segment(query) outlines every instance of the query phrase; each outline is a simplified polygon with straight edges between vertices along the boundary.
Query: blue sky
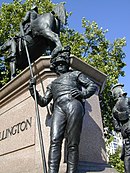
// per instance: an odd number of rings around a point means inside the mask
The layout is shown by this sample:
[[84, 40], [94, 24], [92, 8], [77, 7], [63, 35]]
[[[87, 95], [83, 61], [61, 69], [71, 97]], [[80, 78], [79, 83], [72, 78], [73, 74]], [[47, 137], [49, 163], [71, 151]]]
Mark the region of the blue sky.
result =
[[[124, 84], [125, 86], [124, 88], [130, 97], [130, 25], [129, 21], [130, 17], [130, 0], [106, 0], [108, 1], [102, 0], [52, 0], [53, 3], [66, 2], [65, 6], [68, 12], [72, 12], [72, 16], [70, 17], [69, 18], [68, 23], [70, 28], [72, 28], [81, 33], [83, 32], [82, 26], [81, 25], [81, 21], [84, 16], [87, 20], [94, 21], [96, 21], [98, 25], [104, 29], [108, 29], [109, 30], [107, 34], [106, 33], [106, 38], [110, 40], [112, 42], [117, 38], [121, 38], [125, 37], [126, 38], [127, 46], [123, 49], [126, 55], [126, 57], [124, 60], [127, 65], [124, 69], [126, 75], [125, 77], [121, 77], [119, 78], [119, 82]], [[0, 0], [0, 7], [2, 2], [9, 3], [13, 1], [11, 0], [6, 0], [2, 1]]]

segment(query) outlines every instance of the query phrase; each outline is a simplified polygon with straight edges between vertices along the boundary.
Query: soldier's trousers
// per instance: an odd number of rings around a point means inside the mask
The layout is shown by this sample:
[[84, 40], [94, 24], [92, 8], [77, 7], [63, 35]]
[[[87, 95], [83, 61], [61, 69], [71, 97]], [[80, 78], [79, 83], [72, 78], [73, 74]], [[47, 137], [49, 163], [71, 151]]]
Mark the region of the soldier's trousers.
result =
[[79, 101], [70, 97], [68, 94], [67, 96], [63, 96], [58, 99], [57, 100], [54, 105], [53, 119], [52, 122], [50, 136], [50, 146], [48, 164], [49, 168], [48, 173], [58, 173], [61, 156], [61, 147], [64, 136], [64, 134], [66, 134], [67, 148], [67, 173], [76, 173], [77, 171], [78, 162], [79, 154], [78, 148], [80, 140], [80, 136], [82, 127], [82, 122], [84, 113], [84, 109], [82, 103]]
[[124, 146], [125, 150], [124, 164], [125, 169], [125, 173], [130, 173], [130, 140], [127, 140], [127, 141]]

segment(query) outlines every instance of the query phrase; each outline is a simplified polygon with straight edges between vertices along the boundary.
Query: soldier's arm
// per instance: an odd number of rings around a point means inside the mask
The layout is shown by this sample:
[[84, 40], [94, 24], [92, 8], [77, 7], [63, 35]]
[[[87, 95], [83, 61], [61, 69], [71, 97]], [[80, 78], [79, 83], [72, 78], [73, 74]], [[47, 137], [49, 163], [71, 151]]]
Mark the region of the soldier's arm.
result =
[[[52, 85], [48, 85], [47, 89], [43, 97], [39, 94], [37, 90], [36, 91], [36, 96], [38, 104], [42, 107], [46, 106], [52, 99], [51, 86]], [[30, 93], [33, 98], [34, 99], [35, 99], [33, 85], [35, 85], [35, 81], [33, 81], [29, 83], [29, 89]]]
[[121, 132], [121, 128], [120, 123], [117, 119], [116, 116], [117, 112], [115, 108], [115, 106], [112, 111], [112, 115], [113, 119], [114, 130], [117, 132]]
[[113, 117], [114, 130], [117, 132], [121, 132], [121, 128], [118, 121], [114, 118]]
[[90, 97], [97, 91], [98, 87], [96, 84], [85, 75], [82, 73], [80, 73], [78, 77], [79, 84], [85, 88], [82, 92], [83, 98], [85, 99]]

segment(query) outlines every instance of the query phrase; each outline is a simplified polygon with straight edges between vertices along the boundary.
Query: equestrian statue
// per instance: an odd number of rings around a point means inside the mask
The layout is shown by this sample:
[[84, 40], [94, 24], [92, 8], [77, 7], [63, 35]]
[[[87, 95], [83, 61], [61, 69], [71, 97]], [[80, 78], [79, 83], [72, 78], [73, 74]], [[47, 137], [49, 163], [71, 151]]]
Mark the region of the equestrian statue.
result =
[[41, 55], [46, 54], [47, 50], [49, 50], [52, 58], [56, 56], [59, 51], [62, 51], [62, 46], [59, 38], [61, 25], [66, 23], [66, 11], [62, 2], [58, 4], [53, 8], [52, 12], [43, 14], [41, 15], [38, 14], [38, 8], [34, 5], [31, 10], [27, 12], [20, 25], [20, 32], [14, 37], [10, 38], [1, 46], [0, 47], [0, 54], [2, 54], [6, 51], [8, 51], [10, 55], [6, 58], [11, 62], [11, 77], [12, 79], [14, 75], [15, 77], [15, 64], [17, 68], [22, 70], [28, 66], [27, 53], [25, 47], [24, 41], [26, 40], [28, 50], [31, 63], [38, 59]]

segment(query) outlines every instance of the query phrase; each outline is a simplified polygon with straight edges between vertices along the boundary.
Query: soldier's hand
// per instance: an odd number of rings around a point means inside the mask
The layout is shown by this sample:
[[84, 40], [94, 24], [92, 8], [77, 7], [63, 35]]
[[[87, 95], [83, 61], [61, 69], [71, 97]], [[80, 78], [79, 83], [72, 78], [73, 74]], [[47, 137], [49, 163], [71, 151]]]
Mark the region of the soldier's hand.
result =
[[82, 92], [79, 90], [75, 88], [73, 89], [71, 89], [71, 93], [72, 97], [77, 98], [83, 98]]
[[34, 77], [32, 78], [30, 78], [29, 85], [29, 90], [32, 97], [34, 98], [34, 91], [33, 86], [36, 85], [36, 78]]
[[33, 85], [36, 85], [36, 78], [34, 77], [32, 78], [30, 78], [29, 84], [29, 88], [33, 88]]

